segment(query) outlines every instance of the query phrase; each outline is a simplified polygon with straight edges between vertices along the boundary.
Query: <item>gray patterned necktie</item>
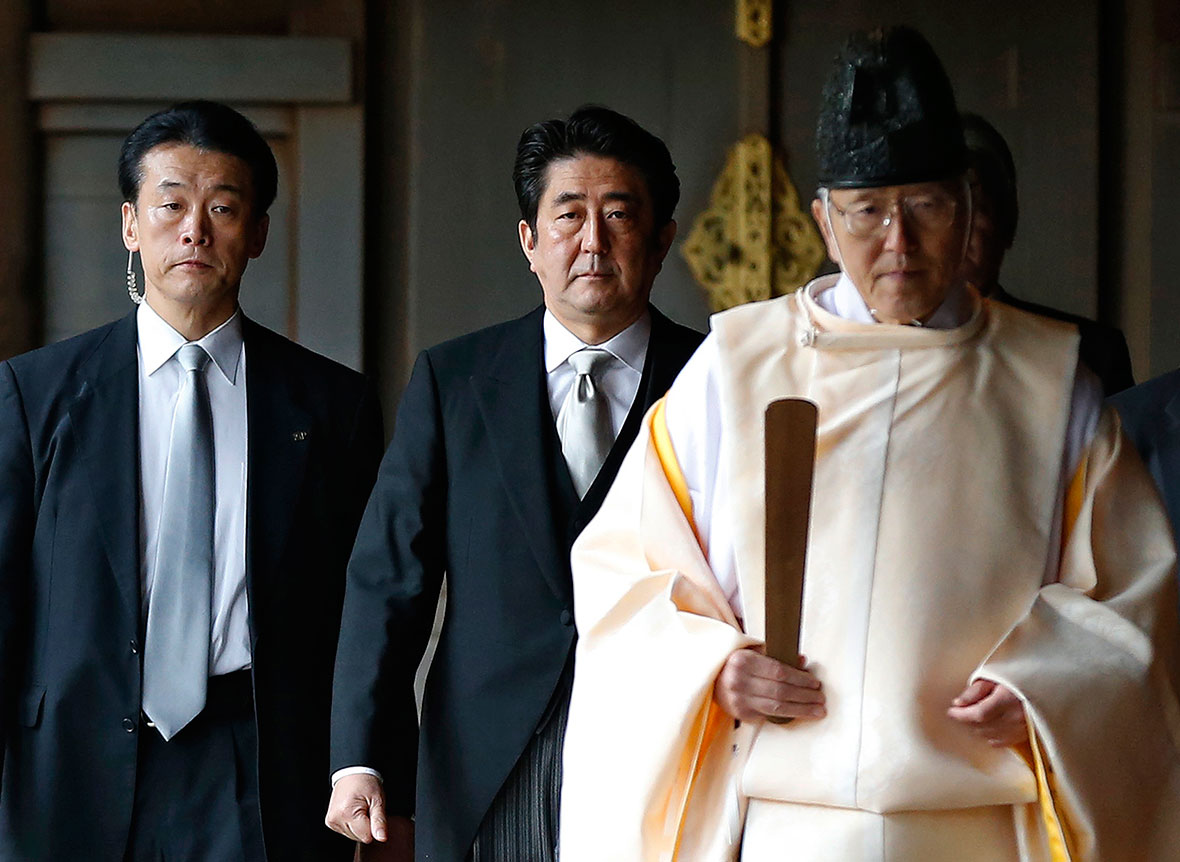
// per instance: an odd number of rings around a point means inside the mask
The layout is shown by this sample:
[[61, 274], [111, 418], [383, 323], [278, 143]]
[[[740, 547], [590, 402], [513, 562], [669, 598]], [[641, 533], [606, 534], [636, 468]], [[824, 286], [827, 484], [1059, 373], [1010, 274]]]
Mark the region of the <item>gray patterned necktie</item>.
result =
[[169, 443], [156, 554], [155, 575], [148, 606], [144, 662], [143, 710], [167, 741], [201, 712], [205, 703], [209, 666], [215, 496], [212, 417], [204, 369], [210, 358], [202, 347], [192, 343], [182, 346], [176, 355], [184, 373], [178, 395]]
[[567, 360], [577, 373], [563, 407], [564, 421], [562, 439], [562, 451], [579, 498], [584, 497], [596, 477], [614, 442], [614, 435], [608, 400], [597, 386], [602, 374], [613, 355], [603, 349], [586, 348], [572, 354]]

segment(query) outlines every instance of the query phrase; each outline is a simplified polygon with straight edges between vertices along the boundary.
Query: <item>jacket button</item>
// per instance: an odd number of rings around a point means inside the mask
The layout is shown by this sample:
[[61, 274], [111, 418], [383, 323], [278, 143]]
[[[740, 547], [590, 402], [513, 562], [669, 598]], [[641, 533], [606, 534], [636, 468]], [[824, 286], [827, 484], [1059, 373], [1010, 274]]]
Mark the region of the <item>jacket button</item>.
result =
[[138, 642], [133, 638], [130, 642], [130, 650], [133, 655], [138, 653]]
[[572, 625], [574, 621], [573, 614], [568, 609], [561, 611], [560, 620], [563, 625], [568, 626]]
[[135, 730], [136, 724], [132, 718], [128, 717], [122, 720], [122, 726], [125, 731], [132, 734]]

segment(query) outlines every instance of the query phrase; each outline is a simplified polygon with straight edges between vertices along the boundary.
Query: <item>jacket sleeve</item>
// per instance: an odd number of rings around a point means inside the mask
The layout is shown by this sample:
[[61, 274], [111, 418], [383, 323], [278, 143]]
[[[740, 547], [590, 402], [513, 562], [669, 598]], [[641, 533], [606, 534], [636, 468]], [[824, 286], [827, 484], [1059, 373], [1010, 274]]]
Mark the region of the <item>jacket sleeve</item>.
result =
[[387, 809], [391, 815], [413, 814], [418, 738], [417, 713], [413, 689], [414, 677], [430, 636], [446, 564], [446, 472], [442, 422], [436, 382], [427, 352], [418, 358], [398, 411], [394, 435], [378, 471], [377, 480], [363, 516], [349, 566], [333, 688], [331, 757], [332, 771], [359, 765], [377, 770], [384, 779]]
[[0, 775], [3, 775], [3, 759], [11, 724], [15, 720], [24, 659], [26, 606], [33, 525], [35, 517], [34, 474], [26, 416], [15, 376], [9, 364], [0, 365]]

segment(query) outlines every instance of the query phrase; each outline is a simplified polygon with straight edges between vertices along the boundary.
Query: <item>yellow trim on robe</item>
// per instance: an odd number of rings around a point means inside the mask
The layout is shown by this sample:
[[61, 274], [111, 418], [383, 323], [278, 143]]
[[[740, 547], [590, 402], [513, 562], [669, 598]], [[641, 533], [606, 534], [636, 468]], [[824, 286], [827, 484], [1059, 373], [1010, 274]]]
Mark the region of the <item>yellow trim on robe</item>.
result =
[[1065, 548], [1080, 515], [1085, 501], [1086, 489], [1087, 459], [1083, 458], [1075, 472], [1066, 492], [1064, 500], [1061, 546]]
[[[691, 735], [697, 737], [697, 744], [689, 743], [684, 747], [665, 814], [664, 845], [660, 852], [660, 860], [675, 860], [680, 846], [688, 801], [704, 755], [718, 736], [726, 717], [714, 701], [710, 700], [705, 712], [695, 725], [701, 729]], [[670, 487], [703, 552], [705, 551], [695, 524], [691, 499], [686, 480], [677, 460], [667, 427], [665, 413], [666, 398], [660, 398], [653, 407], [651, 421], [651, 436], [654, 449]]]
[[666, 397], [658, 400], [653, 408], [651, 422], [651, 436], [653, 445], [666, 478], [686, 519], [691, 526], [701, 548], [705, 550], [698, 534], [693, 516], [693, 508], [686, 480], [677, 460], [667, 427], [665, 413]]
[[[1046, 832], [1051, 862], [1069, 862], [1074, 858], [1070, 848], [1074, 843], [1070, 838], [1070, 832], [1064, 816], [1058, 810], [1053, 792], [1054, 780], [1051, 767], [1046, 763], [1034, 728], [1028, 724], [1029, 748], [1019, 752], [1036, 776], [1038, 792], [1038, 804]], [[1064, 498], [1061, 548], [1065, 548], [1081, 513], [1085, 500], [1087, 458], [1083, 458], [1071, 479]]]
[[1070, 862], [1074, 858], [1070, 850], [1071, 842], [1066, 838], [1067, 830], [1064, 818], [1057, 809], [1053, 791], [1054, 782], [1051, 769], [1045, 762], [1035, 730], [1028, 724], [1029, 744], [1028, 749], [1017, 749], [1036, 776], [1038, 792], [1038, 806], [1046, 831], [1046, 835], [1051, 862]]
[[[1053, 791], [1055, 783], [1051, 767], [1045, 761], [1035, 729], [1029, 724], [1029, 751], [1021, 751], [1022, 757], [1028, 762], [1036, 777], [1038, 790], [1038, 802], [1048, 841], [1051, 862], [1070, 862], [1074, 857], [1070, 848], [1076, 843], [1072, 840], [1067, 821], [1057, 807]], [[1061, 546], [1064, 550], [1081, 513], [1085, 502], [1087, 459], [1083, 457], [1070, 482], [1064, 498]]]

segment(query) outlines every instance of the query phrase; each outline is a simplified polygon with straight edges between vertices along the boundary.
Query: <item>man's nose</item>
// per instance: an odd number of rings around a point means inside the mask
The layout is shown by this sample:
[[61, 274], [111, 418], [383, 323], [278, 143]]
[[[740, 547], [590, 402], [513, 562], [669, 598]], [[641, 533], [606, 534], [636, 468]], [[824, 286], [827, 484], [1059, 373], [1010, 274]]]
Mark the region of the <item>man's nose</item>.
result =
[[205, 246], [209, 245], [210, 239], [209, 221], [205, 213], [200, 210], [194, 210], [187, 217], [183, 226], [182, 235], [182, 242], [186, 245]]
[[913, 247], [914, 236], [913, 228], [903, 206], [897, 205], [891, 211], [889, 215], [889, 224], [885, 227], [884, 242], [884, 249], [893, 252], [905, 252]]
[[604, 218], [600, 213], [589, 214], [584, 224], [582, 240], [582, 250], [587, 253], [596, 254], [605, 253], [609, 247], [609, 237]]

